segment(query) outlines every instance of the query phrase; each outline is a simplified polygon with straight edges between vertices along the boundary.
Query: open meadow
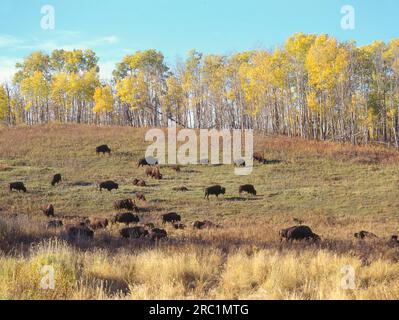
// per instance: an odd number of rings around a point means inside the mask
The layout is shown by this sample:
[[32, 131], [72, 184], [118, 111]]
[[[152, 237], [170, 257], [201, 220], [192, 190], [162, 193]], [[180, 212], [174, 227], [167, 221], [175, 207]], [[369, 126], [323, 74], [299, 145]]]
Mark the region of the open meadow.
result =
[[[244, 177], [234, 175], [234, 165], [213, 165], [183, 166], [180, 172], [161, 167], [163, 180], [154, 180], [146, 177], [144, 168], [137, 168], [137, 161], [144, 156], [147, 145], [144, 141], [145, 130], [126, 127], [102, 127], [79, 125], [49, 125], [33, 127], [0, 128], [0, 299], [399, 299], [399, 248], [388, 243], [390, 236], [399, 234], [399, 153], [393, 149], [373, 146], [356, 147], [351, 145], [312, 141], [283, 137], [256, 135], [253, 149], [264, 154], [269, 164], [256, 163], [252, 174]], [[143, 192], [147, 201], [138, 201], [140, 224], [152, 223], [168, 232], [168, 239], [154, 242], [147, 239], [122, 239], [119, 233], [122, 226], [116, 224], [95, 232], [94, 239], [71, 241], [63, 229], [47, 230], [46, 223], [50, 220], [40, 211], [43, 206], [54, 204], [56, 218], [65, 220], [81, 217], [111, 217], [115, 210], [113, 201], [135, 197], [135, 192]], [[295, 225], [294, 219], [301, 220], [322, 238], [320, 242], [280, 242], [279, 230]], [[40, 288], [41, 268], [47, 265], [53, 266], [55, 271], [55, 286], [52, 291]], [[169, 212], [178, 212], [187, 228], [178, 231], [171, 225], [163, 226], [160, 216]], [[227, 189], [225, 196], [204, 201], [204, 188], [218, 183]], [[347, 265], [355, 271], [355, 286], [349, 289], [342, 285]], [[119, 190], [99, 192], [97, 183], [112, 179], [119, 184]], [[195, 231], [191, 225], [198, 220], [209, 220], [221, 227]], [[239, 186], [246, 183], [255, 185], [258, 196], [238, 195]], [[9, 192], [9, 182], [24, 181], [28, 193]], [[356, 240], [353, 234], [364, 229], [380, 237], [370, 240]], [[111, 155], [96, 155], [95, 148], [102, 144], [110, 145]], [[50, 183], [55, 173], [62, 173], [62, 183], [53, 187]], [[133, 186], [134, 178], [145, 179], [147, 187]], [[185, 186], [188, 192], [179, 192], [172, 189]]]

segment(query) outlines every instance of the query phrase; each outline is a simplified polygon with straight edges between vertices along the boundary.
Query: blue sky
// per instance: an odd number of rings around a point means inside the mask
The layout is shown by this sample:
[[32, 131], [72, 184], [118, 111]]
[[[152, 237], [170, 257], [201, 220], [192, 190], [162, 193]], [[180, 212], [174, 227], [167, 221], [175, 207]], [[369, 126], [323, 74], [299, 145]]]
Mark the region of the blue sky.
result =
[[[187, 51], [194, 48], [205, 53], [229, 54], [238, 51], [261, 48], [270, 49], [282, 44], [291, 35], [297, 32], [316, 33], [327, 33], [335, 36], [341, 40], [355, 39], [360, 46], [378, 39], [388, 41], [399, 36], [399, 2], [395, 0], [272, 0], [196, 0], [113, 0], [1, 0], [0, 9], [0, 80], [9, 79], [16, 62], [33, 51], [42, 50], [49, 52], [56, 48], [93, 48], [100, 58], [101, 75], [104, 79], [110, 76], [114, 64], [126, 54], [150, 48], [155, 48], [163, 52], [168, 63], [173, 65], [177, 58], [184, 58]], [[356, 30], [342, 30], [341, 25], [341, 9], [343, 5], [352, 5], [356, 11]], [[41, 9], [46, 3], [55, 7], [55, 30], [42, 30], [40, 24], [42, 18]]]

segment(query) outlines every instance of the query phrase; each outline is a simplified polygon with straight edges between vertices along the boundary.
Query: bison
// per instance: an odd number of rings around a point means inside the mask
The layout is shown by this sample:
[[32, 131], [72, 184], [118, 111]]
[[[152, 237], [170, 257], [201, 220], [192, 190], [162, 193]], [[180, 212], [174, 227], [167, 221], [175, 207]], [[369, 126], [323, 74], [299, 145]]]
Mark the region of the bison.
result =
[[145, 157], [147, 158], [143, 158], [138, 161], [138, 167], [150, 166], [154, 165], [158, 165], [158, 160], [153, 157]]
[[106, 229], [109, 224], [109, 223], [108, 219], [104, 218], [92, 217], [88, 219], [87, 218], [86, 222], [89, 227], [94, 230], [102, 229]]
[[141, 187], [145, 187], [146, 186], [146, 182], [143, 180], [138, 179], [134, 179], [133, 181], [133, 185]]
[[70, 239], [74, 240], [84, 238], [90, 239], [94, 237], [94, 231], [89, 228], [89, 227], [81, 225], [70, 225], [66, 227], [67, 234]]
[[193, 227], [195, 229], [200, 229], [198, 230], [214, 228], [218, 228], [219, 226], [210, 221], [204, 220], [206, 221], [198, 221], [194, 222]]
[[263, 165], [266, 161], [266, 160], [262, 154], [258, 152], [255, 152], [253, 155], [253, 157], [254, 161], [258, 161], [259, 163], [263, 163]]
[[114, 224], [119, 223], [128, 225], [132, 224], [139, 223], [140, 220], [138, 216], [133, 214], [129, 212], [125, 213], [118, 213], [113, 216], [111, 220], [112, 223]]
[[53, 205], [51, 204], [47, 206], [42, 209], [42, 213], [43, 212], [45, 216], [50, 217], [54, 217], [55, 215], [55, 210]]
[[137, 226], [135, 227], [129, 228], [125, 228], [120, 231], [120, 235], [124, 238], [129, 239], [139, 239], [145, 237], [149, 235], [149, 232], [145, 227], [141, 226]]
[[307, 226], [296, 226], [290, 228], [281, 230], [280, 233], [280, 240], [282, 241], [285, 239], [290, 242], [295, 241], [310, 240], [319, 241], [320, 237], [316, 234]]
[[159, 168], [157, 167], [148, 167], [145, 172], [147, 176], [151, 177], [158, 180], [162, 180], [163, 176], [160, 172]]
[[379, 238], [376, 235], [370, 232], [366, 231], [361, 231], [359, 232], [354, 234], [354, 237], [361, 240], [368, 239], [374, 239]]
[[245, 192], [249, 194], [251, 194], [255, 196], [257, 195], [257, 191], [255, 189], [253, 185], [247, 184], [245, 185], [241, 185], [239, 188], [239, 192], [240, 196], [243, 192]]
[[162, 215], [162, 218], [163, 224], [169, 223], [173, 223], [180, 222], [181, 220], [181, 216], [179, 214], [172, 212], [173, 213], [169, 213]]
[[104, 189], [109, 191], [110, 193], [113, 190], [117, 190], [119, 189], [119, 185], [113, 181], [107, 181], [100, 183], [99, 188], [101, 192]]
[[149, 236], [152, 241], [158, 241], [167, 238], [168, 236], [167, 232], [163, 229], [154, 228], [149, 232]]
[[62, 178], [61, 174], [58, 174], [54, 175], [54, 176], [52, 180], [51, 185], [54, 186], [57, 184], [59, 184], [62, 180]]
[[60, 220], [51, 220], [53, 221], [49, 221], [46, 225], [46, 228], [47, 230], [52, 229], [57, 229], [63, 227], [63, 222]]
[[187, 192], [190, 190], [186, 187], [176, 187], [172, 189], [174, 190], [172, 191]]
[[10, 192], [14, 190], [18, 191], [19, 192], [23, 191], [25, 194], [27, 191], [27, 190], [23, 182], [12, 182], [14, 183], [10, 183], [9, 188]]
[[175, 223], [174, 225], [173, 223], [173, 227], [177, 230], [183, 230], [187, 227], [183, 224], [179, 223]]
[[205, 195], [204, 199], [208, 199], [209, 201], [209, 197], [210, 195], [214, 195], [218, 198], [220, 194], [224, 194], [223, 195], [226, 193], [226, 189], [225, 188], [220, 186], [221, 185], [214, 185], [216, 186], [212, 186], [205, 189]]
[[135, 203], [132, 199], [127, 199], [123, 200], [119, 200], [114, 202], [114, 208], [117, 210], [125, 210], [139, 212], [139, 210]]
[[98, 154], [102, 153], [103, 155], [107, 153], [110, 155], [111, 153], [111, 149], [107, 146], [109, 145], [101, 145], [96, 148], [96, 153]]

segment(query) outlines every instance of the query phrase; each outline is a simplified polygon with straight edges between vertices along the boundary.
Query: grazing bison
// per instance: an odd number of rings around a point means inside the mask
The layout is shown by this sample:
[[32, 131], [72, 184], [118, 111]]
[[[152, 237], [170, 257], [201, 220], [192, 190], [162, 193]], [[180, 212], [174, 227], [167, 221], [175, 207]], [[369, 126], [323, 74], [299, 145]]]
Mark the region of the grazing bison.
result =
[[158, 165], [158, 160], [156, 158], [152, 157], [145, 157], [147, 158], [143, 158], [138, 161], [138, 167], [150, 166], [154, 165]]
[[59, 184], [62, 180], [62, 178], [61, 174], [58, 174], [54, 175], [54, 176], [52, 180], [51, 185], [54, 186], [57, 184]]
[[257, 191], [255, 189], [253, 185], [248, 184], [246, 185], [241, 185], [239, 188], [239, 193], [240, 195], [244, 192], [251, 194], [255, 196], [257, 195]]
[[214, 228], [218, 228], [218, 226], [212, 222], [210, 221], [204, 220], [206, 221], [198, 221], [194, 222], [193, 227], [195, 229], [200, 229], [198, 230]]
[[98, 154], [102, 153], [103, 155], [107, 153], [110, 155], [111, 153], [111, 149], [106, 145], [102, 145], [96, 148], [96, 153]]
[[187, 227], [183, 224], [179, 223], [175, 223], [174, 225], [173, 223], [173, 227], [177, 230], [183, 230]]
[[42, 213], [43, 212], [45, 216], [50, 217], [54, 217], [55, 215], [55, 210], [53, 205], [51, 204], [47, 206], [42, 209]]
[[141, 187], [145, 187], [146, 186], [146, 182], [143, 180], [138, 179], [134, 179], [133, 181], [133, 185]]
[[234, 161], [234, 165], [237, 167], [246, 167], [246, 163], [244, 159], [239, 159]]
[[187, 192], [190, 190], [186, 187], [176, 187], [172, 189], [174, 190], [172, 191]]
[[89, 227], [81, 225], [70, 225], [66, 227], [66, 229], [68, 237], [72, 240], [81, 239], [83, 238], [90, 239], [94, 237], [94, 231], [89, 228]]
[[354, 237], [361, 240], [368, 239], [374, 239], [379, 238], [376, 235], [367, 231], [361, 231], [359, 232], [354, 234]]
[[221, 185], [214, 185], [216, 186], [212, 186], [205, 189], [205, 195], [204, 199], [208, 199], [209, 201], [209, 197], [210, 195], [214, 195], [218, 198], [220, 194], [224, 194], [223, 195], [226, 193], [226, 189], [225, 188], [220, 186]]
[[144, 194], [140, 192], [136, 192], [135, 195], [138, 200], [142, 201], [146, 201], [146, 198]]
[[125, 210], [139, 212], [139, 210], [135, 203], [132, 199], [124, 199], [126, 200], [122, 200], [116, 201], [114, 203], [114, 208], [117, 210]]
[[25, 194], [27, 191], [27, 190], [23, 182], [12, 182], [14, 183], [10, 183], [9, 188], [10, 192], [14, 190], [18, 191], [19, 192], [23, 191]]
[[162, 180], [163, 176], [160, 172], [159, 168], [157, 167], [148, 167], [145, 172], [147, 176], [151, 177], [158, 180]]
[[46, 228], [47, 230], [52, 229], [57, 229], [63, 227], [63, 222], [60, 220], [51, 220], [53, 221], [49, 221], [46, 225]]
[[166, 239], [168, 237], [167, 232], [163, 229], [154, 228], [149, 232], [149, 236], [152, 241], [158, 241], [164, 239]]
[[92, 218], [87, 219], [86, 223], [88, 224], [91, 229], [95, 230], [102, 229], [106, 229], [109, 224], [109, 223], [108, 219], [104, 218], [94, 217], [90, 217]]
[[173, 213], [169, 213], [162, 215], [162, 218], [163, 224], [169, 223], [173, 223], [180, 222], [181, 220], [181, 216], [179, 214], [172, 212]]
[[258, 161], [259, 163], [263, 163], [263, 165], [266, 161], [266, 160], [262, 154], [258, 152], [255, 152], [253, 155], [253, 157], [254, 161]]
[[149, 231], [144, 227], [140, 226], [136, 226], [136, 227], [129, 228], [125, 228], [120, 231], [120, 235], [124, 238], [129, 239], [138, 239], [143, 238], [149, 235]]
[[138, 216], [133, 214], [129, 212], [125, 213], [118, 213], [113, 216], [111, 220], [112, 223], [114, 224], [119, 223], [128, 225], [132, 224], [139, 223], [140, 220]]
[[285, 239], [290, 242], [295, 241], [310, 240], [319, 241], [320, 237], [316, 234], [307, 226], [297, 226], [286, 229], [280, 231], [280, 237], [282, 242]]
[[100, 183], [99, 188], [101, 192], [104, 189], [109, 191], [110, 193], [112, 190], [116, 190], [119, 189], [119, 185], [113, 181], [107, 181]]

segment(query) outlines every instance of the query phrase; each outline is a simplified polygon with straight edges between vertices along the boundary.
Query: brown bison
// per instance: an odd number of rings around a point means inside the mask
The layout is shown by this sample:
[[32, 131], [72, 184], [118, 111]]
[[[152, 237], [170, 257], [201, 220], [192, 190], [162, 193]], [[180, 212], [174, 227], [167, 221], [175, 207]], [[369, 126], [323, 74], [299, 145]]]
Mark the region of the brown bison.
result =
[[108, 219], [104, 218], [94, 217], [90, 217], [86, 222], [89, 227], [94, 230], [102, 229], [106, 229], [109, 224], [109, 223]]
[[140, 192], [136, 192], [135, 195], [138, 200], [142, 201], [146, 201], [146, 198], [144, 194]]
[[246, 193], [251, 194], [255, 196], [257, 195], [257, 191], [256, 191], [254, 186], [249, 184], [245, 184], [247, 185], [241, 185], [239, 188], [239, 193], [240, 195], [245, 192]]
[[57, 184], [59, 184], [62, 180], [62, 178], [61, 174], [58, 174], [54, 175], [54, 176], [52, 180], [51, 185], [54, 186]]
[[113, 216], [111, 220], [112, 223], [114, 224], [119, 223], [128, 225], [133, 224], [139, 223], [140, 220], [138, 216], [133, 214], [129, 212], [125, 213], [118, 213]]
[[205, 195], [204, 199], [208, 199], [209, 201], [209, 197], [210, 195], [214, 195], [218, 198], [220, 194], [221, 194], [225, 195], [226, 191], [226, 189], [225, 188], [220, 186], [221, 185], [214, 185], [216, 186], [212, 186], [205, 189]]
[[169, 223], [173, 223], [180, 222], [181, 220], [181, 216], [178, 214], [174, 212], [170, 213], [168, 213], [161, 216], [163, 224]]
[[143, 158], [138, 161], [138, 167], [150, 166], [157, 165], [158, 165], [158, 160], [152, 157], [145, 157], [147, 158]]
[[106, 145], [101, 145], [96, 148], [96, 153], [98, 154], [102, 153], [103, 155], [107, 153], [110, 155], [111, 153], [111, 149]]
[[123, 210], [134, 211], [138, 213], [139, 211], [138, 207], [132, 199], [126, 199], [124, 200], [119, 200], [114, 202], [114, 208], [117, 210]]
[[17, 192], [21, 192], [21, 191], [25, 193], [27, 192], [27, 190], [23, 182], [14, 182], [9, 184], [9, 188], [10, 192], [14, 190], [19, 191]]
[[138, 179], [134, 179], [133, 181], [133, 185], [141, 187], [145, 187], [146, 186], [146, 182], [144, 180]]
[[81, 225], [68, 225], [66, 228], [67, 233], [68, 237], [72, 240], [81, 239], [87, 238], [85, 239], [90, 239], [94, 237], [94, 231], [89, 228], [89, 227]]
[[135, 226], [137, 227], [125, 228], [120, 231], [120, 235], [124, 238], [129, 239], [138, 239], [143, 238], [149, 235], [149, 231], [144, 227], [140, 226]]
[[52, 229], [57, 229], [63, 227], [63, 222], [60, 220], [51, 220], [53, 221], [49, 221], [46, 225], [46, 228], [47, 230]]
[[263, 164], [267, 161], [266, 160], [262, 154], [258, 152], [255, 152], [253, 155], [253, 160]]
[[187, 192], [190, 190], [186, 187], [176, 187], [171, 190], [176, 191], [183, 192]]
[[175, 223], [174, 225], [173, 223], [173, 227], [177, 230], [183, 230], [187, 227], [183, 224], [179, 223]]
[[55, 210], [53, 205], [51, 204], [47, 206], [42, 209], [42, 213], [43, 212], [45, 216], [50, 217], [54, 217], [55, 215]]
[[150, 167], [146, 169], [145, 174], [149, 177], [151, 177], [158, 180], [162, 180], [163, 176], [160, 172], [159, 168], [157, 167]]
[[101, 192], [104, 189], [109, 191], [110, 193], [113, 190], [117, 190], [119, 189], [119, 185], [113, 181], [107, 181], [100, 183], [99, 188]]
[[195, 229], [200, 229], [198, 230], [214, 228], [219, 228], [219, 226], [210, 221], [204, 220], [206, 221], [198, 221], [194, 222], [193, 227]]
[[320, 240], [320, 237], [316, 234], [307, 226], [297, 226], [281, 230], [280, 233], [280, 240], [282, 241], [285, 239], [290, 242], [295, 241], [309, 240], [318, 241]]
[[376, 235], [370, 232], [366, 231], [361, 231], [359, 232], [354, 234], [354, 237], [361, 240], [368, 239], [374, 239], [379, 238]]
[[152, 241], [158, 241], [164, 239], [166, 239], [168, 236], [167, 232], [163, 229], [154, 228], [149, 232], [149, 236]]

